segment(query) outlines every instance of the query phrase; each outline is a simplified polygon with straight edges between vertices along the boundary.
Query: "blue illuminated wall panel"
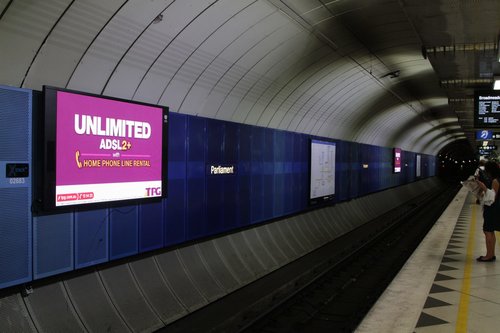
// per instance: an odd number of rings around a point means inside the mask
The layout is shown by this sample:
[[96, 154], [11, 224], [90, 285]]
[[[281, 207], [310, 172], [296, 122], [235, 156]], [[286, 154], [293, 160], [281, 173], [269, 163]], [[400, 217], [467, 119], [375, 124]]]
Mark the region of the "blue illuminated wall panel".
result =
[[110, 259], [115, 259], [139, 253], [138, 252], [138, 206], [128, 206], [126, 207], [119, 207], [111, 209], [110, 216]]
[[343, 141], [338, 141], [336, 145], [336, 184], [335, 189], [336, 193], [335, 196], [337, 202], [346, 200], [350, 199], [350, 190], [351, 186], [350, 177], [351, 171], [349, 162], [350, 160], [351, 149], [350, 148], [350, 143]]
[[186, 172], [187, 164], [187, 143], [188, 139], [187, 132], [187, 116], [175, 113], [170, 113], [169, 136], [169, 145], [168, 154], [169, 158], [168, 175], [168, 199], [164, 200], [165, 230], [165, 245], [170, 245], [182, 242], [186, 240], [186, 188], [187, 176]]
[[[0, 225], [0, 288], [21, 283], [32, 280], [32, 231], [31, 198], [32, 187], [31, 183], [32, 167], [31, 163], [32, 157], [32, 92], [28, 90], [0, 86], [0, 206], [1, 210]], [[20, 177], [7, 177], [7, 171], [13, 163], [22, 163], [29, 168], [29, 175]]]
[[274, 146], [274, 135], [275, 131], [271, 129], [267, 128], [264, 131], [264, 145], [263, 164], [263, 168], [260, 172], [262, 173], [263, 191], [263, 198], [260, 200], [263, 201], [263, 213], [262, 220], [267, 220], [275, 217], [274, 212], [274, 203], [277, 198], [273, 195], [275, 188], [274, 180], [276, 175], [274, 167], [274, 156], [276, 149]]
[[0, 188], [0, 207], [2, 207], [2, 213], [0, 227], [1, 242], [0, 243], [0, 288], [28, 281], [32, 279], [31, 260], [31, 227], [29, 210], [26, 204], [27, 202], [28, 191], [24, 188]]
[[207, 140], [206, 135], [206, 119], [202, 118], [192, 117], [188, 119], [187, 137], [188, 135], [187, 156], [187, 192], [186, 221], [186, 230], [188, 238], [192, 239], [209, 235], [210, 233], [209, 227], [207, 222], [206, 205], [205, 177], [206, 169], [205, 160], [206, 144]]
[[250, 222], [253, 223], [263, 221], [265, 218], [265, 209], [264, 205], [265, 191], [264, 186], [265, 178], [264, 180], [265, 168], [265, 151], [266, 147], [265, 134], [265, 128], [253, 127], [251, 137], [251, 146], [250, 153], [251, 167], [250, 198]]
[[[225, 182], [237, 177], [234, 175], [212, 175], [208, 174], [208, 170], [205, 169], [206, 183], [206, 221], [207, 225], [205, 230], [210, 234], [224, 231], [225, 217], [225, 210], [226, 206], [224, 201], [225, 197]], [[224, 145], [225, 123], [214, 120], [206, 120], [206, 136], [207, 140], [206, 151], [206, 163], [205, 168], [212, 166], [217, 166], [225, 162], [223, 157], [224, 153]]]
[[139, 204], [139, 251], [142, 252], [153, 250], [163, 247], [164, 243], [164, 229], [163, 206], [162, 202], [158, 201], [158, 202]]
[[223, 151], [222, 162], [227, 164], [236, 166], [236, 174], [224, 176], [223, 183], [223, 199], [224, 205], [223, 220], [224, 218], [223, 226], [223, 230], [227, 231], [235, 228], [239, 226], [239, 219], [237, 211], [238, 199], [237, 195], [238, 191], [238, 173], [239, 175], [238, 165], [239, 155], [238, 150], [240, 142], [239, 133], [240, 125], [235, 123], [227, 122], [226, 121], [223, 140]]
[[237, 175], [238, 191], [235, 197], [237, 208], [236, 212], [237, 216], [237, 226], [245, 226], [250, 224], [251, 218], [251, 213], [252, 205], [251, 201], [252, 179], [252, 144], [253, 126], [241, 125], [239, 132], [239, 158], [237, 167]]
[[76, 268], [80, 268], [108, 261], [108, 221], [109, 217], [108, 209], [101, 209], [97, 210], [75, 212], [75, 256]]
[[293, 179], [292, 186], [293, 202], [291, 206], [292, 212], [300, 211], [306, 208], [308, 203], [310, 187], [309, 186], [309, 167], [310, 151], [309, 147], [310, 137], [304, 134], [293, 134], [294, 140], [294, 145], [292, 161], [292, 171], [293, 173], [291, 177]]
[[361, 184], [362, 174], [362, 164], [361, 145], [356, 143], [348, 143], [349, 147], [350, 175], [350, 187], [349, 200], [360, 196], [362, 192]]
[[74, 269], [74, 244], [73, 240], [74, 234], [74, 221], [73, 223], [74, 214], [69, 213], [55, 215], [39, 216], [33, 218], [34, 260], [34, 278], [36, 279], [72, 270]]
[[272, 190], [273, 194], [273, 204], [272, 215], [275, 216], [284, 215], [285, 209], [285, 197], [288, 190], [286, 187], [285, 176], [285, 165], [287, 157], [286, 154], [287, 153], [286, 148], [285, 138], [286, 134], [284, 131], [274, 131], [273, 136], [273, 143], [272, 143], [274, 150], [273, 169], [272, 172], [274, 176], [274, 185]]

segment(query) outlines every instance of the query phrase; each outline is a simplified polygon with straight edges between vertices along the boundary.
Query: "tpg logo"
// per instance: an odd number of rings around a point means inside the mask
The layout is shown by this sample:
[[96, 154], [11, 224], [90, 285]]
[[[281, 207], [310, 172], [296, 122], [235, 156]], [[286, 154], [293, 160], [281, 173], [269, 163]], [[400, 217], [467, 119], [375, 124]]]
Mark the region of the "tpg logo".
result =
[[146, 196], [149, 197], [154, 197], [161, 196], [162, 190], [161, 192], [161, 187], [152, 187], [150, 188], [146, 188]]

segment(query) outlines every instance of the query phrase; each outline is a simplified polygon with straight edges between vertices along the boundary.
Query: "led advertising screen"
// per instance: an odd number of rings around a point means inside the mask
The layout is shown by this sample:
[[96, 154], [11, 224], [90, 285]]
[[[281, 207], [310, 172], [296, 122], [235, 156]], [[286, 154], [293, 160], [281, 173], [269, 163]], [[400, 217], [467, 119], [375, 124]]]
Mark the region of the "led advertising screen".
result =
[[[160, 197], [164, 196], [166, 189], [166, 145], [168, 117], [168, 109], [158, 106], [127, 101], [45, 87], [45, 100], [46, 142], [49, 149], [52, 144], [55, 150], [47, 155], [48, 187], [52, 189], [49, 200], [56, 207]], [[54, 170], [49, 167], [53, 162]]]
[[310, 179], [310, 203], [315, 204], [333, 199], [335, 192], [335, 170], [336, 148], [336, 144], [332, 142], [315, 140], [311, 140]]
[[394, 148], [393, 153], [393, 172], [396, 173], [400, 173], [401, 171], [401, 164], [402, 152], [400, 148]]
[[476, 91], [474, 101], [475, 102], [474, 109], [475, 110], [474, 125], [477, 128], [496, 128], [500, 127], [500, 91]]

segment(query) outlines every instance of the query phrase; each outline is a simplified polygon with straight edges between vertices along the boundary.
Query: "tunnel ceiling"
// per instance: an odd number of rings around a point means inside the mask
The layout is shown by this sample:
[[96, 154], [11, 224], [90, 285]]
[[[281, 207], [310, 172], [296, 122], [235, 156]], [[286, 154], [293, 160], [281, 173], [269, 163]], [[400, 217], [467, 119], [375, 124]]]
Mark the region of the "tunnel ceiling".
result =
[[434, 154], [449, 143], [466, 139], [474, 147], [473, 118], [473, 89], [490, 88], [494, 74], [500, 74], [497, 57], [500, 9], [500, 1], [374, 0], [271, 0], [261, 1], [239, 0], [106, 0], [0, 0], [0, 84], [39, 90], [48, 85], [169, 106], [171, 111], [255, 125], [390, 147], [395, 146], [411, 151]]

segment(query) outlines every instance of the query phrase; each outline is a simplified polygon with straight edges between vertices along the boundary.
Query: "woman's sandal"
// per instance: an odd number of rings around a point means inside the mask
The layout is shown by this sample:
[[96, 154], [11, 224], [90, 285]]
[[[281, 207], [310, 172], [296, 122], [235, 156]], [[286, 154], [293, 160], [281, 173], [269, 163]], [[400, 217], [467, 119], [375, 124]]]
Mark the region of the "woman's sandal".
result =
[[476, 259], [476, 260], [480, 262], [492, 262], [496, 260], [496, 256], [490, 257], [492, 258], [487, 259], [483, 256], [481, 256]]

